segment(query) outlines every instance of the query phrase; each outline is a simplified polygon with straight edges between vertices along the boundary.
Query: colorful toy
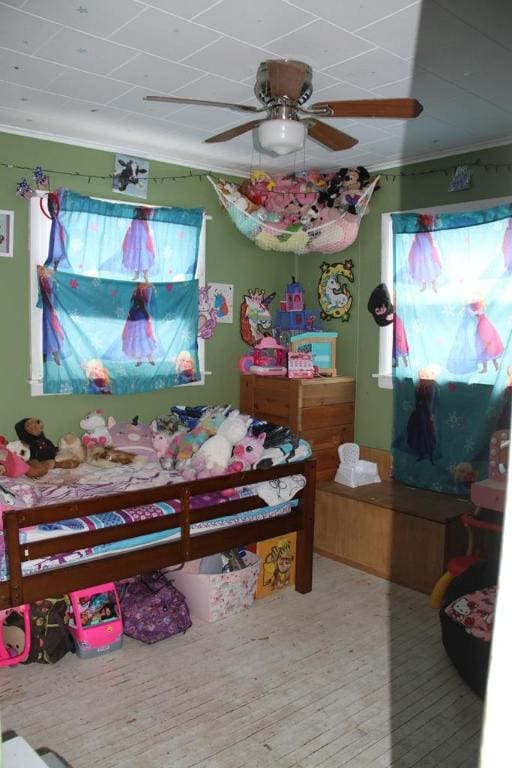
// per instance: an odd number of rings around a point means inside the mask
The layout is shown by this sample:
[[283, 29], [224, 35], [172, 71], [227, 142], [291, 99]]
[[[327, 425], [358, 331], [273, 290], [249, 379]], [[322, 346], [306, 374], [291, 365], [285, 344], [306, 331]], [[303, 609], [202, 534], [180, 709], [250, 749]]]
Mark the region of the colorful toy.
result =
[[226, 408], [222, 407], [210, 408], [203, 414], [194, 428], [188, 432], [182, 433], [174, 445], [176, 446], [176, 464], [178, 469], [184, 469], [186, 464], [207, 440], [216, 434], [226, 417]]
[[233, 472], [237, 472], [249, 470], [261, 457], [264, 449], [264, 442], [266, 437], [266, 433], [262, 432], [257, 437], [250, 435], [244, 437], [233, 447], [232, 458], [228, 466], [228, 471]]
[[294, 352], [311, 353], [313, 361], [314, 368], [318, 370], [319, 374], [326, 376], [336, 376], [336, 346], [337, 332], [314, 332], [295, 335], [290, 338], [290, 352]]
[[276, 340], [272, 337], [264, 337], [254, 348], [253, 354], [242, 357], [239, 362], [239, 368], [242, 373], [253, 373], [263, 376], [286, 376], [286, 351], [284, 347], [278, 344]]
[[292, 281], [286, 288], [284, 300], [280, 302], [280, 308], [277, 313], [276, 318], [276, 334], [283, 339], [286, 332], [322, 330], [322, 327], [319, 310], [307, 310], [304, 299], [304, 291], [300, 283], [292, 276]]
[[314, 371], [313, 356], [311, 352], [288, 352], [288, 378], [314, 378]]
[[122, 646], [123, 634], [123, 626], [118, 595], [114, 583], [106, 583], [97, 586], [75, 591], [69, 593], [72, 610], [72, 616], [69, 621], [68, 628], [75, 641], [78, 658], [90, 658], [116, 650]]
[[25, 604], [14, 608], [0, 611], [0, 667], [9, 666], [26, 661], [30, 650], [30, 606]]

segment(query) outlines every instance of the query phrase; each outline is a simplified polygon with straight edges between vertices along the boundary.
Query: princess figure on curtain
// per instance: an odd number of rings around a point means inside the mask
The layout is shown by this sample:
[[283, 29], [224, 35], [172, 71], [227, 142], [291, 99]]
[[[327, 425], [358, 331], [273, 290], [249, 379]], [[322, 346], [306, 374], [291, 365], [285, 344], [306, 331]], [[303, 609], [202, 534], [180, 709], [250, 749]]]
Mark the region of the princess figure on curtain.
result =
[[438, 366], [432, 365], [419, 370], [419, 378], [415, 391], [415, 407], [410, 415], [407, 425], [407, 443], [409, 447], [416, 455], [418, 461], [428, 458], [433, 465], [434, 455], [438, 439], [437, 418], [439, 395], [439, 390], [435, 378], [438, 372]]
[[408, 365], [409, 346], [406, 331], [403, 322], [397, 313], [395, 307], [393, 337], [393, 346], [392, 361], [393, 367], [397, 367], [399, 364], [401, 358], [406, 368]]
[[37, 266], [40, 294], [42, 303], [43, 323], [43, 362], [47, 362], [50, 357], [56, 364], [60, 367], [62, 358], [66, 356], [64, 350], [65, 335], [60, 322], [53, 300], [53, 287], [52, 272], [43, 266]]
[[437, 288], [436, 281], [442, 271], [442, 264], [431, 232], [430, 231], [416, 233], [408, 255], [408, 261], [409, 273], [412, 279], [416, 284], [421, 285], [421, 291], [425, 291], [429, 284], [433, 291], [437, 293]]
[[126, 356], [136, 361], [136, 367], [140, 366], [145, 359], [154, 366], [153, 353], [157, 345], [151, 316], [148, 308], [155, 288], [149, 283], [138, 283], [132, 293], [130, 309], [122, 333], [122, 350]]
[[84, 367], [87, 381], [87, 394], [112, 394], [111, 389], [111, 382], [110, 375], [107, 368], [102, 363], [99, 359], [95, 358], [88, 360]]
[[140, 274], [142, 271], [144, 281], [148, 282], [148, 274], [155, 262], [155, 251], [152, 233], [148, 222], [152, 214], [152, 209], [143, 207], [136, 207], [134, 217], [130, 224], [123, 240], [122, 248], [123, 256], [123, 266], [126, 270], [133, 273], [132, 280], [138, 280]]
[[447, 368], [450, 372], [458, 374], [468, 374], [477, 370], [482, 374], [487, 374], [488, 362], [492, 361], [495, 371], [499, 369], [499, 359], [503, 353], [504, 347], [499, 333], [494, 325], [490, 322], [485, 313], [485, 301], [478, 299], [467, 304], [447, 360]]
[[477, 360], [480, 362], [482, 367], [479, 373], [487, 373], [487, 361], [491, 360], [496, 371], [499, 369], [499, 358], [503, 354], [504, 348], [501, 338], [496, 328], [488, 319], [485, 313], [485, 305], [483, 301], [476, 301], [469, 304], [469, 311], [477, 318], [476, 339]]
[[187, 384], [198, 380], [197, 379], [194, 363], [192, 356], [188, 351], [183, 350], [177, 355], [176, 362], [176, 369], [178, 384]]

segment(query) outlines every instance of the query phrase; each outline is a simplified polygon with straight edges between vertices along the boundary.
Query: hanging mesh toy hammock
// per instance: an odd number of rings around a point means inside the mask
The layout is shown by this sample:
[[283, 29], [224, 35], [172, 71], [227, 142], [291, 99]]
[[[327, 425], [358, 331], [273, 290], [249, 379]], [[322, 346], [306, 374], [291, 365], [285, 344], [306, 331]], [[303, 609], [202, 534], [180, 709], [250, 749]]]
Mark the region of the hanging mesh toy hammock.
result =
[[[357, 238], [361, 219], [365, 212], [372, 194], [378, 182], [378, 176], [351, 198], [346, 194], [345, 199], [350, 200], [350, 210], [344, 210], [337, 207], [324, 207], [315, 205], [316, 194], [312, 204], [295, 204], [295, 209], [302, 207], [302, 215], [299, 221], [287, 225], [285, 216], [279, 221], [274, 221], [278, 214], [271, 214], [264, 206], [258, 206], [241, 192], [239, 186], [219, 180], [215, 180], [208, 176], [209, 180], [214, 188], [221, 204], [226, 210], [238, 230], [262, 249], [299, 254], [308, 253], [337, 253], [349, 247]], [[305, 200], [307, 196], [303, 195], [301, 199]]]

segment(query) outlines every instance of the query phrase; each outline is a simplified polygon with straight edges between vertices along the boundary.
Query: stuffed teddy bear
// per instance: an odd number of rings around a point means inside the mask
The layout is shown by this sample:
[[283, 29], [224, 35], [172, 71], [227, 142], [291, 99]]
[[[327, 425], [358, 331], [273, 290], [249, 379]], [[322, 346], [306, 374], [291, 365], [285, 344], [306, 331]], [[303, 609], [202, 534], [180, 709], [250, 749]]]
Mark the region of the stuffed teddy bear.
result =
[[[23, 418], [15, 424], [15, 430], [19, 439], [29, 447], [30, 451], [30, 459], [28, 463], [39, 472], [46, 468], [46, 471], [53, 468], [59, 468], [66, 469], [74, 467], [78, 464], [73, 460], [56, 460], [58, 449], [44, 434], [44, 425], [41, 419], [35, 417]], [[39, 466], [42, 462], [43, 467]]]
[[68, 461], [76, 461], [76, 466], [85, 461], [86, 455], [86, 450], [80, 439], [74, 433], [66, 433], [59, 439], [58, 446], [58, 451], [56, 457], [57, 462]]

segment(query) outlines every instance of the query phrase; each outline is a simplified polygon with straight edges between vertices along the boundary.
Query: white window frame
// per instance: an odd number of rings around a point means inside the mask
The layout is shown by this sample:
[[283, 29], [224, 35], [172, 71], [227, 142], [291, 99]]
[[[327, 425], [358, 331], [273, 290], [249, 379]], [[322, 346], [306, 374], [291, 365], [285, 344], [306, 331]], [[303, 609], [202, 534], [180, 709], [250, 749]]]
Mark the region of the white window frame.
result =
[[[29, 380], [31, 396], [45, 396], [49, 394], [43, 392], [42, 326], [42, 309], [37, 307], [39, 293], [36, 266], [44, 264], [47, 258], [51, 228], [51, 221], [40, 211], [40, 199], [46, 194], [40, 190], [29, 201], [29, 238], [30, 332], [30, 376]], [[206, 278], [205, 252], [206, 234], [206, 221], [211, 217], [204, 215], [200, 234], [197, 265], [195, 277], [198, 281], [200, 287], [204, 287]], [[177, 385], [181, 387], [200, 386], [205, 384], [205, 340], [198, 337], [198, 353], [200, 372], [200, 380], [187, 384]], [[105, 202], [122, 203], [118, 200], [106, 200]], [[162, 206], [144, 205], [149, 208], [156, 208]]]
[[[415, 208], [405, 211], [386, 212], [381, 215], [381, 282], [386, 284], [391, 295], [394, 293], [392, 214], [416, 213], [423, 214], [436, 214], [449, 213], [453, 211], [469, 211], [492, 207], [512, 202], [512, 195], [504, 197], [485, 199], [425, 208], [421, 207]], [[379, 388], [392, 389], [393, 383], [392, 370], [393, 324], [379, 328], [379, 367], [377, 376]]]

